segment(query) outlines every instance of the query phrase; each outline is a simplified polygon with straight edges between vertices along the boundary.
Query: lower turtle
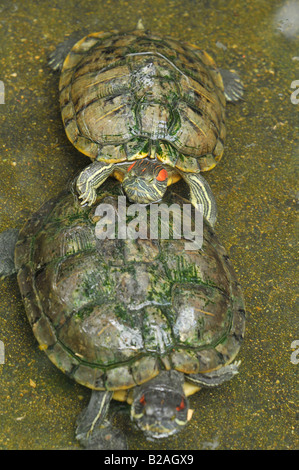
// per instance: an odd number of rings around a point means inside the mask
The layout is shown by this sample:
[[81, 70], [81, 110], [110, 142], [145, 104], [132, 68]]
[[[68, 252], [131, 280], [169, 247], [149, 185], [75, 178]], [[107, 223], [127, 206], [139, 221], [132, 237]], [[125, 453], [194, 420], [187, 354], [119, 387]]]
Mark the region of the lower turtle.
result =
[[[129, 403], [132, 420], [148, 439], [165, 438], [182, 429], [191, 419], [188, 397], [204, 387], [215, 387], [229, 380], [237, 373], [240, 362], [235, 360], [244, 336], [245, 312], [242, 292], [231, 263], [224, 248], [219, 242], [211, 226], [203, 220], [202, 248], [186, 249], [187, 238], [176, 239], [172, 237], [174, 221], [168, 223], [166, 215], [161, 217], [161, 223], [170, 226], [169, 239], [157, 238], [116, 237], [104, 238], [99, 235], [99, 224], [105, 221], [107, 228], [115, 223], [115, 230], [119, 229], [117, 213], [119, 198], [122, 194], [120, 183], [108, 179], [93, 206], [82, 206], [73, 191], [67, 191], [46, 203], [28, 220], [20, 232], [9, 230], [0, 234], [0, 275], [7, 275], [17, 272], [18, 282], [28, 318], [34, 334], [41, 348], [55, 365], [70, 378], [92, 390], [89, 406], [78, 416], [76, 437], [80, 444], [87, 449], [127, 449], [126, 437], [110, 423], [109, 412], [111, 399]], [[163, 200], [165, 210], [176, 204], [182, 212], [185, 200], [178, 194], [168, 191]], [[127, 222], [132, 223], [132, 218], [127, 211]], [[148, 213], [152, 206], [143, 206]], [[100, 209], [103, 203], [106, 216]]]

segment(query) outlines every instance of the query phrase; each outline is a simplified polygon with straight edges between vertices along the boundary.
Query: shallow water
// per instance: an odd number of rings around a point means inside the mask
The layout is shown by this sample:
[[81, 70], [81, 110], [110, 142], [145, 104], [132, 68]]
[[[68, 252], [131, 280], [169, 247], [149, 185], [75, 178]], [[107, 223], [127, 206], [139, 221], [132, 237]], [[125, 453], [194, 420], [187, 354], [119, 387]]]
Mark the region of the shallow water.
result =
[[[299, 367], [291, 361], [291, 343], [299, 338], [296, 302], [297, 277], [295, 247], [296, 162], [299, 154], [298, 119], [299, 104], [291, 102], [291, 83], [299, 79], [299, 1], [254, 0], [250, 2], [231, 0], [196, 1], [192, 0], [72, 1], [63, 2], [44, 0], [16, 1], [0, 0], [0, 32], [1, 66], [0, 79], [4, 85], [4, 104], [0, 104], [0, 176], [0, 230], [12, 227], [20, 228], [27, 216], [45, 201], [54, 196], [90, 161], [78, 153], [68, 141], [61, 121], [58, 100], [58, 77], [47, 67], [47, 56], [64, 37], [74, 31], [128, 30], [134, 29], [140, 17], [147, 29], [199, 45], [213, 55], [220, 66], [238, 70], [246, 87], [245, 101], [227, 108], [228, 133], [224, 157], [219, 165], [206, 176], [217, 199], [219, 212], [216, 230], [231, 258], [244, 292], [247, 309], [246, 337], [239, 356], [242, 361], [239, 375], [232, 381], [214, 390], [205, 390], [190, 398], [194, 414], [189, 426], [177, 436], [163, 441], [147, 442], [130, 426], [128, 436], [130, 449], [298, 449], [298, 435], [295, 390]], [[47, 449], [78, 448], [74, 435], [75, 418], [89, 400], [89, 391], [71, 381], [56, 369], [39, 349], [27, 321], [15, 277], [0, 282], [0, 339], [5, 345], [5, 364], [0, 366], [0, 449]], [[121, 416], [115, 420], [124, 430], [127, 425], [127, 417]]]

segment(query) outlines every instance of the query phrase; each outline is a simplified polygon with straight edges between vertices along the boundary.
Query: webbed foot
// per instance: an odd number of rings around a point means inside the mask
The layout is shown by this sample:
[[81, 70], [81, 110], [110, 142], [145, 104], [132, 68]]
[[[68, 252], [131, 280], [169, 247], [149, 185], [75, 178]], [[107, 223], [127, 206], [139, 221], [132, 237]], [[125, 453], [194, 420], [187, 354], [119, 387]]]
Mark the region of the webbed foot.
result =
[[108, 422], [105, 422], [101, 427], [97, 427], [90, 433], [80, 434], [76, 434], [77, 439], [83, 447], [87, 450], [128, 450], [126, 439], [122, 432], [115, 428]]
[[222, 77], [224, 88], [224, 93], [227, 101], [232, 102], [236, 102], [242, 99], [244, 92], [244, 87], [241, 80], [236, 72], [220, 69], [220, 73]]
[[80, 414], [77, 420], [76, 438], [82, 446], [89, 450], [123, 450], [127, 449], [126, 437], [120, 431], [112, 426], [110, 422], [106, 419], [108, 414], [109, 406], [113, 393], [105, 391], [99, 391], [93, 390], [88, 407]]
[[190, 375], [189, 377], [191, 381], [203, 386], [210, 387], [217, 386], [231, 379], [238, 373], [238, 369], [242, 361], [236, 361], [232, 363], [224, 366], [219, 369], [203, 374]]

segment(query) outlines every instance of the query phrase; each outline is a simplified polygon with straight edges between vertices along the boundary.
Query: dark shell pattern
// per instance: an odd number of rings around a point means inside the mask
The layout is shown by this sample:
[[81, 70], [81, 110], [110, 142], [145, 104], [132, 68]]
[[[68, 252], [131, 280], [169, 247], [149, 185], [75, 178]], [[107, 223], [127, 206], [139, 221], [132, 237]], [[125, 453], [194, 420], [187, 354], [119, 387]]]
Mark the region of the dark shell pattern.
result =
[[223, 144], [226, 134], [225, 121], [225, 101], [222, 79], [212, 58], [206, 53], [195, 46], [182, 43], [170, 38], [163, 39], [157, 36], [139, 30], [128, 34], [110, 33], [96, 33], [88, 35], [75, 45], [64, 62], [60, 80], [60, 101], [62, 116], [67, 135], [76, 148], [91, 158], [112, 163], [134, 160], [148, 155], [183, 171], [195, 172], [209, 170], [219, 161], [223, 153]]
[[[204, 225], [203, 245], [201, 250], [185, 251], [185, 240], [116, 239], [99, 240], [95, 235], [95, 227], [98, 217], [94, 215], [96, 206], [82, 207], [70, 191], [45, 204], [26, 224], [20, 234], [15, 253], [15, 259], [18, 270], [18, 281], [29, 321], [40, 346], [55, 365], [74, 380], [92, 389], [120, 390], [133, 387], [154, 377], [162, 370], [174, 369], [184, 373], [192, 379], [192, 375], [213, 370], [233, 361], [239, 349], [244, 334], [244, 306], [241, 290], [230, 262], [224, 249], [220, 244], [210, 226]], [[97, 202], [110, 203], [116, 208], [119, 185], [103, 185], [103, 191]], [[180, 203], [179, 197], [172, 193], [168, 203]]]

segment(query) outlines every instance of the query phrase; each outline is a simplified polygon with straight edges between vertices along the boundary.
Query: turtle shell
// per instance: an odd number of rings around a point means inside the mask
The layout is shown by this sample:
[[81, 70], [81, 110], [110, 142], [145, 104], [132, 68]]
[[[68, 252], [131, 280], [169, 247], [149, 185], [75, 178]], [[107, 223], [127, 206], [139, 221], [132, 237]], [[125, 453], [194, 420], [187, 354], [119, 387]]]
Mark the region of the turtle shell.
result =
[[[71, 192], [65, 193], [45, 204], [26, 224], [20, 234], [15, 253], [19, 284], [29, 321], [40, 346], [55, 365], [74, 380], [92, 389], [125, 390], [149, 380], [164, 370], [174, 369], [190, 376], [217, 369], [233, 361], [240, 347], [244, 330], [244, 307], [242, 293], [227, 255], [210, 226], [204, 225], [202, 249], [186, 251], [186, 239], [99, 239], [97, 229], [100, 219], [96, 210], [97, 204], [102, 203], [117, 208], [118, 197], [121, 193], [119, 183], [105, 182], [103, 192], [93, 207], [82, 207]], [[167, 204], [177, 203], [181, 207], [181, 197], [168, 193]], [[128, 215], [127, 224], [132, 223], [132, 217]]]
[[85, 37], [72, 48], [63, 65], [60, 81], [60, 101], [62, 116], [67, 136], [77, 149], [91, 158], [112, 163], [128, 161], [146, 157], [157, 158], [164, 163], [183, 171], [194, 172], [208, 170], [215, 166], [222, 156], [226, 130], [224, 122], [225, 116], [225, 100], [222, 79], [213, 60], [207, 53], [192, 45], [182, 43], [170, 38], [164, 39], [143, 31], [138, 30], [128, 34], [110, 33], [94, 33]]

